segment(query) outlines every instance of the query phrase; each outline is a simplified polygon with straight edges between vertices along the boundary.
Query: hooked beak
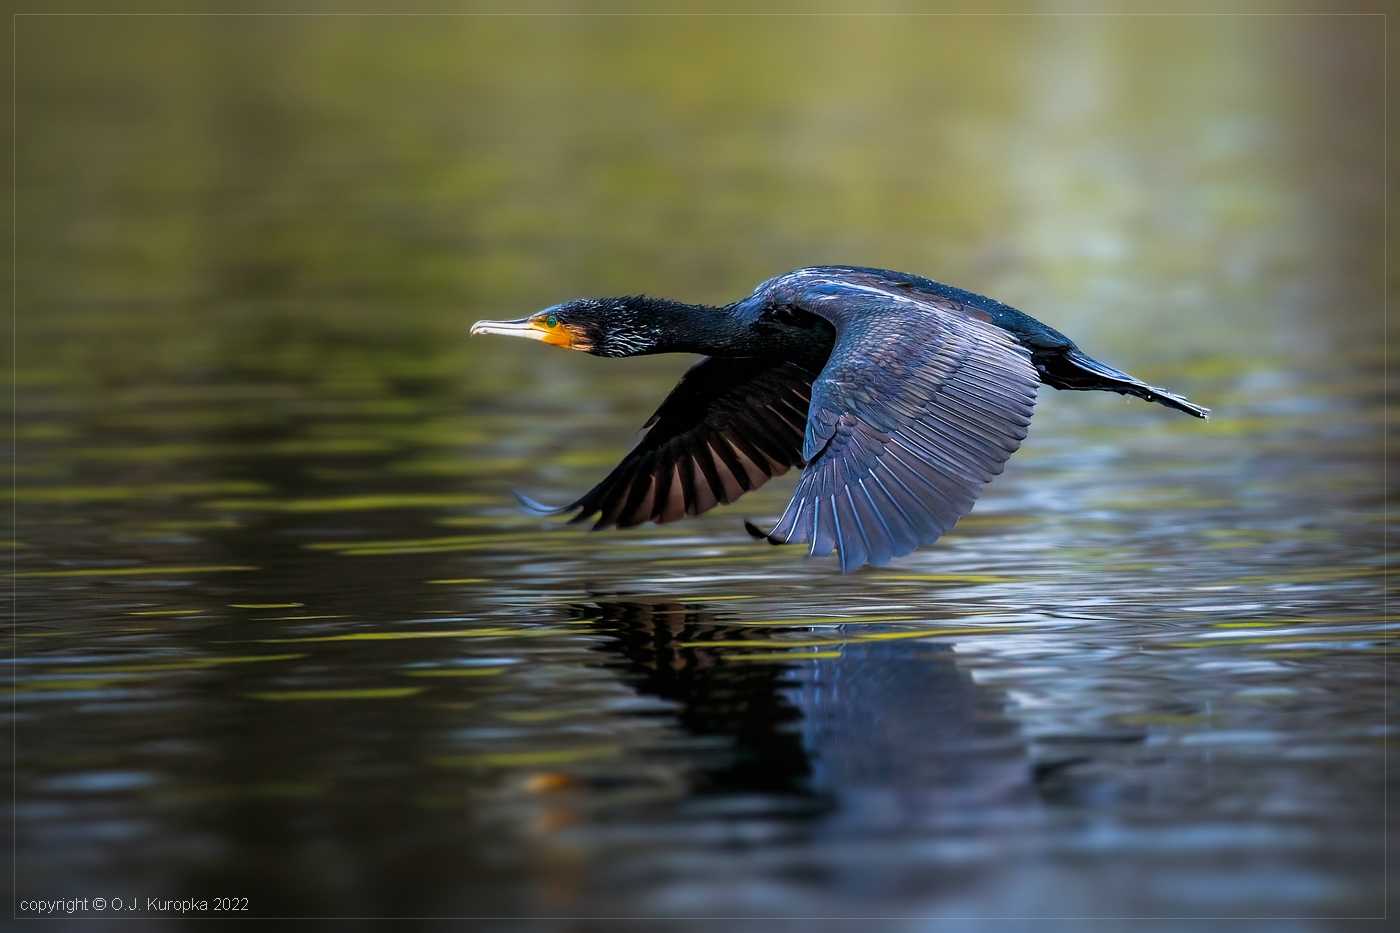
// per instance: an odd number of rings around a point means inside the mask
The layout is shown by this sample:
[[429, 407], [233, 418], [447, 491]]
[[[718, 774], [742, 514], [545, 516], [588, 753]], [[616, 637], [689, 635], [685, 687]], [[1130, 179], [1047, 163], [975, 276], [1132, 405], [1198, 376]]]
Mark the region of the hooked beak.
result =
[[571, 348], [573, 344], [571, 336], [563, 326], [549, 327], [537, 317], [528, 317], [512, 321], [497, 321], [485, 320], [476, 322], [471, 329], [470, 334], [494, 334], [519, 337], [546, 342], [551, 345], [567, 348]]

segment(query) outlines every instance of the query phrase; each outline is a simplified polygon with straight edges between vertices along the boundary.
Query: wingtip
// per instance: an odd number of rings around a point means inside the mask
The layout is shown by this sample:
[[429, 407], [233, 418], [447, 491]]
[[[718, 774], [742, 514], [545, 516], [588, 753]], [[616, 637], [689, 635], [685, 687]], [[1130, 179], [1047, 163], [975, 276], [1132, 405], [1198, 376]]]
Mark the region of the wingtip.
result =
[[743, 524], [746, 531], [749, 535], [758, 540], [766, 540], [769, 544], [776, 545], [784, 543], [773, 538], [770, 533], [763, 531], [750, 521], [746, 519]]
[[518, 490], [512, 489], [512, 493], [523, 510], [530, 514], [541, 516], [549, 516], [561, 514], [569, 510], [570, 506], [552, 507], [534, 500]]

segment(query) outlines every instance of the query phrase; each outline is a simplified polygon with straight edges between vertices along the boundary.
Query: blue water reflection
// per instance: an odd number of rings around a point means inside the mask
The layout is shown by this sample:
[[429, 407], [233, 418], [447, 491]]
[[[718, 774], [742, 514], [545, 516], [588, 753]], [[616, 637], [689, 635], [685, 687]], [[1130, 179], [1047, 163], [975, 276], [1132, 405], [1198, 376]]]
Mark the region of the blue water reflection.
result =
[[1000, 691], [977, 686], [970, 675], [957, 667], [954, 653], [948, 645], [903, 641], [850, 645], [843, 650], [840, 658], [813, 668], [792, 695], [804, 715], [803, 740], [814, 762], [813, 786], [840, 800], [839, 810], [823, 829], [824, 833], [894, 833], [969, 828], [1025, 819], [1034, 797], [1036, 771], [1015, 721], [1006, 715], [1007, 697]]

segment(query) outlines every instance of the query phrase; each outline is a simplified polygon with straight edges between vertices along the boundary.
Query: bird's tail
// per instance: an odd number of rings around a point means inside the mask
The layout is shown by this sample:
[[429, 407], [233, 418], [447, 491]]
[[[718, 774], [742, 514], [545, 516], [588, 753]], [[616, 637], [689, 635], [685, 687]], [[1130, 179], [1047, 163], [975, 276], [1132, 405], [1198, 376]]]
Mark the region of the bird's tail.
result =
[[1126, 374], [1089, 357], [1075, 347], [1051, 359], [1035, 361], [1043, 366], [1043, 382], [1057, 389], [1111, 391], [1133, 396], [1178, 410], [1204, 420], [1208, 419], [1211, 410], [1195, 404], [1180, 396], [1163, 389], [1151, 386]]

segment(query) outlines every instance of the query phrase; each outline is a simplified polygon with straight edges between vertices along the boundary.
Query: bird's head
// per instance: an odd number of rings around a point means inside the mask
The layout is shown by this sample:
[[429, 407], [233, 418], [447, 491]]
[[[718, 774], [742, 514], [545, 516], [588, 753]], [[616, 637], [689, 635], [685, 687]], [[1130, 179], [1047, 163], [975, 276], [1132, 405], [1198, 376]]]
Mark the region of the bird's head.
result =
[[605, 299], [581, 299], [556, 305], [521, 319], [510, 321], [478, 321], [472, 327], [471, 334], [498, 334], [539, 340], [554, 346], [583, 351], [601, 357], [626, 357], [651, 352], [656, 348], [659, 334], [656, 319], [649, 320], [644, 306], [652, 300], [643, 298], [609, 298]]

